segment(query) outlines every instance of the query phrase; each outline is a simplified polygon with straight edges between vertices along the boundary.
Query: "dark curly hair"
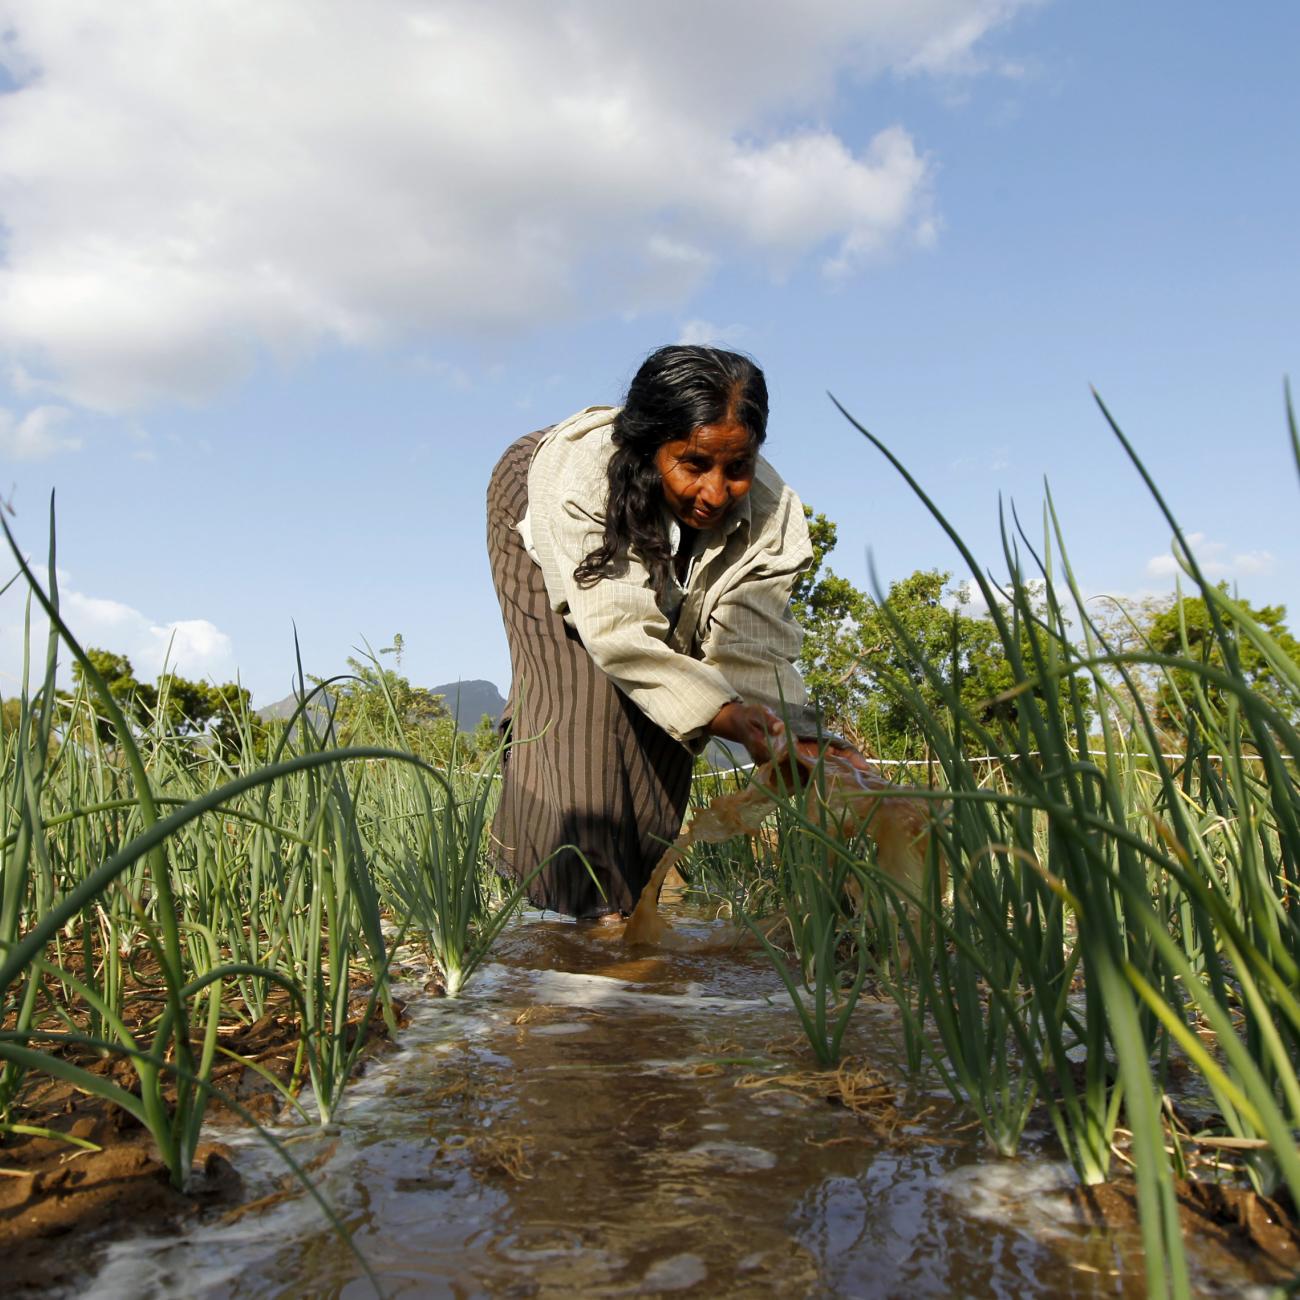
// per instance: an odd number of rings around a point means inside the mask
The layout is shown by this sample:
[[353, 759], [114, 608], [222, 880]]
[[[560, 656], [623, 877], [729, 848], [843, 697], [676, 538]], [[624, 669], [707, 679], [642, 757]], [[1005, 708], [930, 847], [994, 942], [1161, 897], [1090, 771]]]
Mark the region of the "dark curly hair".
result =
[[574, 578], [583, 588], [625, 570], [629, 551], [634, 548], [649, 571], [657, 599], [662, 603], [672, 574], [670, 543], [663, 515], [662, 478], [653, 461], [660, 445], [686, 437], [698, 427], [734, 421], [748, 432], [757, 447], [765, 441], [769, 396], [762, 371], [751, 359], [740, 354], [704, 346], [674, 345], [657, 349], [640, 366], [629, 387], [623, 407], [615, 419], [611, 435], [615, 450], [608, 464], [608, 489], [603, 540], [574, 569]]

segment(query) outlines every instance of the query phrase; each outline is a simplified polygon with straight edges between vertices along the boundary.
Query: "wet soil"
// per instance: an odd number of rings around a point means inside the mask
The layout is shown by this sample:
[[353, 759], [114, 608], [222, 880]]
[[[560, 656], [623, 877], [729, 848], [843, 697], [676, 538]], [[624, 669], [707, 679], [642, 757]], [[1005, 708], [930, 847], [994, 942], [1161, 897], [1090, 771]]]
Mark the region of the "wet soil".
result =
[[[1300, 1226], [1288, 1203], [1260, 1196], [1250, 1189], [1221, 1183], [1179, 1180], [1176, 1185], [1184, 1239], [1198, 1241], [1224, 1259], [1235, 1259], [1240, 1267], [1281, 1283], [1300, 1274]], [[1136, 1187], [1131, 1178], [1122, 1177], [1100, 1186], [1076, 1189], [1071, 1197], [1089, 1222], [1134, 1236], [1139, 1232]]]
[[73, 1134], [101, 1145], [100, 1151], [79, 1150], [59, 1141], [32, 1138], [0, 1152], [6, 1162], [0, 1182], [0, 1254], [5, 1259], [6, 1294], [24, 1296], [58, 1291], [85, 1279], [96, 1244], [142, 1229], [155, 1232], [173, 1230], [212, 1207], [238, 1203], [242, 1182], [228, 1158], [229, 1148], [209, 1143], [199, 1149], [195, 1180], [187, 1195], [176, 1191], [146, 1134], [115, 1131], [112, 1119], [96, 1120], [82, 1113], [70, 1126]]
[[[73, 1285], [94, 1271], [100, 1247], [134, 1233], [172, 1233], [232, 1210], [246, 1200], [244, 1183], [233, 1162], [233, 1149], [218, 1141], [201, 1143], [185, 1192], [176, 1190], [151, 1138], [132, 1115], [59, 1079], [30, 1076], [13, 1123], [66, 1137], [11, 1133], [0, 1146], [0, 1249], [8, 1295], [48, 1294]], [[246, 1116], [269, 1123], [281, 1109], [281, 1094], [259, 1069], [287, 1086], [293, 1077], [300, 1035], [299, 1023], [285, 1010], [275, 1010], [253, 1023], [221, 1032], [219, 1045], [242, 1059], [217, 1061], [210, 1080], [219, 1094], [209, 1105], [206, 1118], [218, 1125], [244, 1125]], [[138, 1081], [129, 1060], [74, 1049], [64, 1054], [80, 1066], [138, 1094]], [[384, 1023], [375, 1017], [367, 1031], [377, 1046], [385, 1036]], [[225, 1104], [221, 1096], [233, 1099], [242, 1115]], [[174, 1105], [174, 1092], [164, 1098]]]

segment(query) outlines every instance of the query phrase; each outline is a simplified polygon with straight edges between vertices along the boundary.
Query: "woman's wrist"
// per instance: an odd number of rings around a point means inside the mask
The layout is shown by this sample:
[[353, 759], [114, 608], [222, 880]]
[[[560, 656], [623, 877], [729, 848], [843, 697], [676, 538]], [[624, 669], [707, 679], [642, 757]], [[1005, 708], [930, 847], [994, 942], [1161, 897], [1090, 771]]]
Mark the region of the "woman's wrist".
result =
[[736, 712], [741, 701], [733, 700], [723, 705], [704, 729], [711, 735], [726, 739], [737, 739], [734, 733], [737, 721]]
[[742, 744], [758, 762], [770, 757], [770, 740], [784, 731], [783, 724], [772, 711], [764, 706], [737, 700], [724, 705], [715, 716], [708, 728], [709, 733]]

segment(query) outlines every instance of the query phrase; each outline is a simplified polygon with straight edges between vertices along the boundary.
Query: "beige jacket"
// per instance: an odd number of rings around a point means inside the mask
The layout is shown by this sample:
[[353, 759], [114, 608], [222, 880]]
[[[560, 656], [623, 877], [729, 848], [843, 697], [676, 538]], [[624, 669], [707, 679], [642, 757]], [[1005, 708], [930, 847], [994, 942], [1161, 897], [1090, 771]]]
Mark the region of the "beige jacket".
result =
[[763, 703], [786, 716], [803, 718], [807, 692], [794, 666], [803, 636], [788, 607], [794, 581], [813, 559], [801, 500], [760, 457], [752, 488], [720, 529], [699, 535], [698, 552], [667, 613], [657, 603], [648, 570], [633, 550], [624, 573], [583, 588], [573, 578], [574, 567], [602, 541], [615, 408], [591, 407], [551, 428], [538, 445], [528, 475], [529, 507], [517, 526], [529, 555], [540, 565], [551, 605], [577, 631], [593, 660], [650, 718], [681, 742], [695, 746], [720, 708], [732, 700]]

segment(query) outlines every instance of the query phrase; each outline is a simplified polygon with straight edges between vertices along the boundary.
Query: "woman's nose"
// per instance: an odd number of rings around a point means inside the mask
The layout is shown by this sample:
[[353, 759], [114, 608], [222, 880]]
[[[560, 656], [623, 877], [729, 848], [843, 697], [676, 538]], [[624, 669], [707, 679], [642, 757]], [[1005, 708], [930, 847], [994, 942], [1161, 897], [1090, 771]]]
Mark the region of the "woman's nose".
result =
[[699, 491], [699, 495], [705, 505], [712, 509], [716, 509], [725, 505], [728, 499], [728, 494], [725, 478], [720, 471], [707, 476]]

